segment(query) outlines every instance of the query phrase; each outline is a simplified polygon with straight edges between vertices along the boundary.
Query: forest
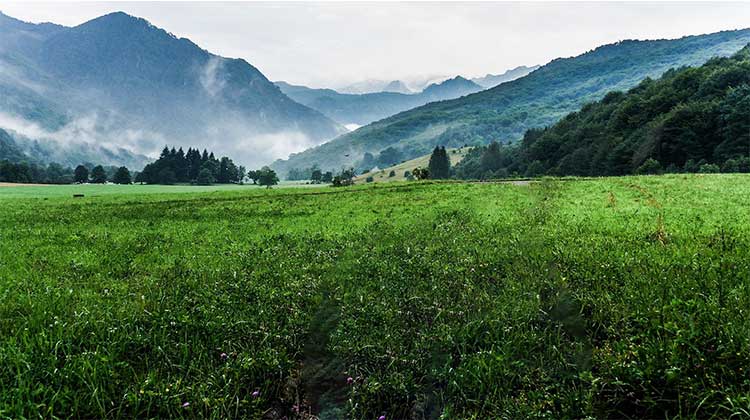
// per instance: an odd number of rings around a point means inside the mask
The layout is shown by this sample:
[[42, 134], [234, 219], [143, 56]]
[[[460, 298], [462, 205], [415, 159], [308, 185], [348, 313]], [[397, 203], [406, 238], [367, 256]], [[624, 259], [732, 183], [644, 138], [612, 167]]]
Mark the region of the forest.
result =
[[547, 128], [528, 130], [519, 145], [497, 143], [475, 148], [454, 170], [456, 178], [469, 179], [500, 178], [510, 176], [595, 176], [687, 172], [750, 172], [750, 47], [746, 47], [731, 57], [710, 59], [704, 66], [668, 70], [659, 80], [646, 79], [628, 92], [610, 92], [600, 101], [588, 104]]

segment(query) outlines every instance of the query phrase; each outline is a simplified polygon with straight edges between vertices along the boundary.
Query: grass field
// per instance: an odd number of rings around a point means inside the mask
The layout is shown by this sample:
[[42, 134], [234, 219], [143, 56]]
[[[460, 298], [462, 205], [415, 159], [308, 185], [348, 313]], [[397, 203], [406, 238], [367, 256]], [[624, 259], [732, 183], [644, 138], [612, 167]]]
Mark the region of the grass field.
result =
[[[429, 163], [430, 153], [423, 156], [403, 162], [394, 166], [365, 173], [360, 175], [355, 178], [355, 183], [365, 183], [368, 177], [372, 177], [374, 183], [400, 181], [405, 181], [406, 179], [404, 175], [406, 171], [412, 172], [416, 167], [427, 168]], [[471, 148], [469, 147], [464, 147], [460, 148], [446, 149], [451, 162], [451, 166], [457, 165], [463, 159]], [[389, 175], [391, 171], [395, 171], [395, 177], [390, 177]]]
[[[114, 195], [164, 194], [171, 193], [201, 193], [227, 191], [255, 190], [264, 188], [257, 185], [247, 184], [243, 185], [231, 184], [222, 184], [206, 186], [184, 185], [145, 185], [135, 184], [131, 185], [99, 184], [44, 185], [8, 184], [2, 184], [0, 188], [0, 199], [68, 197], [78, 194], [91, 197]], [[320, 186], [297, 181], [282, 181], [280, 185], [274, 188], [309, 187], [316, 187]]]
[[401, 419], [576, 418], [747, 418], [750, 414], [750, 175], [674, 175], [564, 181], [546, 180], [528, 185], [477, 183], [398, 183], [338, 189], [237, 189], [207, 193], [112, 194], [73, 199], [66, 193], [46, 200], [7, 197], [0, 202], [0, 418], [282, 418], [313, 418]]

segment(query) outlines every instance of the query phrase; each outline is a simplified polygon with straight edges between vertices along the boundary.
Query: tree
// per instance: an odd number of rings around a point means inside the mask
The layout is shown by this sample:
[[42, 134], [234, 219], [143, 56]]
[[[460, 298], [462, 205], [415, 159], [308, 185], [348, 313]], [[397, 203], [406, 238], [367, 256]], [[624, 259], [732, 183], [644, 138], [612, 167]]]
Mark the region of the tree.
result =
[[388, 176], [389, 178], [397, 176], [396, 175], [396, 174], [394, 170], [391, 170]]
[[97, 165], [92, 169], [91, 174], [91, 182], [97, 184], [102, 184], [106, 183], [107, 179], [106, 173], [104, 169], [101, 165]]
[[441, 146], [442, 147], [435, 147], [429, 160], [428, 169], [430, 177], [434, 179], [446, 179], [450, 177], [450, 160], [446, 152], [445, 148]]
[[200, 170], [200, 171], [197, 178], [196, 179], [196, 183], [199, 185], [211, 185], [215, 181], [213, 175], [209, 169], [205, 167]]
[[331, 171], [327, 171], [322, 175], [321, 180], [321, 182], [326, 183], [331, 183], [333, 180], [333, 174]]
[[275, 171], [265, 165], [259, 172], [258, 177], [258, 183], [262, 186], [267, 186], [265, 187], [270, 188], [274, 185], [278, 184], [279, 179]]
[[122, 166], [118, 168], [113, 178], [113, 182], [117, 184], [131, 184], [132, 182], [130, 173], [127, 167]]
[[429, 179], [430, 175], [430, 171], [426, 168], [422, 168], [418, 167], [413, 170], [412, 170], [411, 174], [414, 178], [418, 180], [422, 180]]
[[652, 158], [649, 158], [640, 166], [636, 169], [635, 173], [640, 175], [651, 174], [658, 174], [663, 172], [661, 164], [656, 160]]
[[316, 168], [312, 171], [311, 176], [311, 181], [315, 184], [317, 184], [321, 182], [322, 178], [323, 175], [321, 170]]
[[157, 182], [161, 184], [170, 185], [176, 183], [176, 178], [174, 172], [168, 168], [160, 170], [157, 176], [158, 180]]
[[74, 174], [74, 180], [75, 182], [80, 184], [88, 182], [89, 175], [89, 171], [86, 167], [82, 165], [78, 165], [75, 169]]

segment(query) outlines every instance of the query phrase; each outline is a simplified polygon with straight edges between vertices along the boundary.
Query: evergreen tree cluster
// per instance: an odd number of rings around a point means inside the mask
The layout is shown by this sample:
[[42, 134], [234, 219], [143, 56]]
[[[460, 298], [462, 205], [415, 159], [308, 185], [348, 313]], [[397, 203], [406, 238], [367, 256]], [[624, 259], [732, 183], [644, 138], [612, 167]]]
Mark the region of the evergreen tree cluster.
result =
[[112, 166], [105, 167], [101, 165], [94, 166], [90, 164], [79, 165], [74, 169], [55, 163], [51, 163], [45, 166], [40, 164], [25, 162], [11, 162], [3, 159], [0, 163], [0, 182], [21, 183], [56, 184], [87, 183], [105, 183], [109, 180], [119, 184], [131, 184], [130, 171], [125, 167], [116, 168]]
[[433, 179], [446, 179], [451, 177], [451, 168], [450, 159], [444, 146], [439, 146], [434, 149], [430, 158], [428, 166], [429, 177]]
[[731, 172], [746, 172], [750, 162], [750, 45], [729, 58], [713, 58], [700, 67], [668, 70], [659, 80], [646, 79], [628, 92], [611, 92], [600, 101], [586, 105], [578, 112], [571, 113], [556, 124], [548, 128], [528, 130], [519, 146], [503, 146], [497, 143], [473, 149], [456, 168], [456, 177], [477, 179], [513, 175], [537, 176], [542, 175], [565, 175], [598, 176], [669, 172], [708, 172], [716, 170]]
[[245, 176], [245, 168], [234, 164], [232, 160], [227, 157], [215, 158], [214, 154], [204, 149], [202, 153], [197, 149], [190, 148], [185, 153], [182, 148], [178, 149], [165, 147], [156, 161], [147, 165], [136, 178], [136, 182], [141, 182], [149, 184], [161, 184], [192, 183], [206, 185], [216, 183], [241, 183]]

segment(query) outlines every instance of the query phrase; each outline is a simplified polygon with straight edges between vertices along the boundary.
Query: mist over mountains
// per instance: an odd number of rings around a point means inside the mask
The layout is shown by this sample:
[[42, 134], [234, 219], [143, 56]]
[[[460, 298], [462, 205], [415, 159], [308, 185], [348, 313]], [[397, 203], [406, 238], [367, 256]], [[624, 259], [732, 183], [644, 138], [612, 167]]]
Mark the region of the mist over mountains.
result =
[[320, 112], [335, 121], [345, 126], [351, 125], [362, 126], [406, 110], [431, 102], [456, 98], [480, 91], [483, 87], [460, 76], [438, 83], [432, 83], [419, 93], [401, 93], [390, 91], [360, 94], [352, 94], [340, 93], [331, 89], [314, 89], [303, 86], [294, 85], [284, 82], [276, 82], [284, 94], [296, 101]]
[[138, 167], [165, 145], [205, 147], [233, 157], [243, 164], [258, 165], [320, 143], [346, 131], [342, 127], [318, 112], [296, 102], [286, 96], [257, 69], [242, 59], [229, 59], [209, 53], [187, 39], [179, 38], [140, 19], [119, 12], [106, 15], [74, 27], [46, 24], [30, 24], [0, 14], [0, 36], [4, 41], [0, 46], [0, 127], [10, 133], [17, 146], [34, 159], [72, 164], [81, 159], [108, 164], [122, 164], [126, 162]]

